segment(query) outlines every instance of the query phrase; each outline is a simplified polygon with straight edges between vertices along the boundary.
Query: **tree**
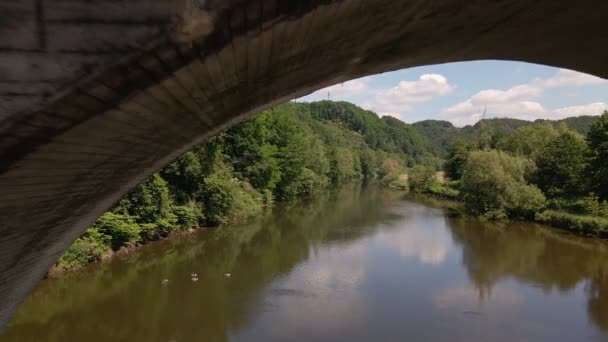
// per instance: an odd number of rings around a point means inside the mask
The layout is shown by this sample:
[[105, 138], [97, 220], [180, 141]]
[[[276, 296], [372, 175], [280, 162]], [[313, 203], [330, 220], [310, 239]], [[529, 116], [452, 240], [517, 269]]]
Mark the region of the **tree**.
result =
[[543, 148], [539, 152], [536, 159], [537, 169], [534, 176], [535, 182], [542, 191], [549, 197], [558, 197], [563, 196], [570, 197], [583, 194], [586, 192], [583, 186], [583, 173], [586, 167], [588, 156], [588, 147], [584, 142], [572, 133], [566, 132], [553, 139]]
[[453, 180], [457, 180], [461, 178], [463, 170], [468, 158], [471, 151], [473, 150], [474, 146], [469, 143], [459, 139], [455, 141], [450, 149], [445, 165], [445, 170], [446, 174], [449, 178]]
[[433, 169], [421, 165], [417, 165], [408, 171], [408, 180], [410, 187], [413, 191], [420, 192], [426, 190], [430, 182], [434, 179], [435, 175]]
[[376, 177], [377, 173], [377, 163], [378, 163], [375, 152], [369, 148], [367, 148], [360, 152], [359, 157], [361, 168], [361, 172], [364, 179], [372, 179]]
[[598, 196], [602, 199], [608, 199], [608, 111], [605, 111], [598, 121], [592, 125], [587, 136], [587, 142], [591, 150], [591, 158], [589, 170], [593, 181], [593, 189]]
[[117, 250], [124, 246], [128, 246], [136, 243], [141, 240], [140, 231], [141, 233], [141, 227], [135, 222], [131, 216], [124, 214], [118, 214], [110, 212], [107, 212], [100, 217], [92, 227], [90, 232], [88, 232], [88, 236], [95, 236], [95, 231], [105, 235], [105, 240], [109, 242], [112, 249]]
[[346, 148], [341, 147], [333, 148], [330, 154], [330, 177], [334, 183], [344, 183], [353, 179], [358, 175], [355, 168], [355, 157], [352, 151]]
[[172, 214], [172, 210], [173, 202], [170, 196], [169, 189], [166, 181], [157, 173], [155, 173], [138, 186], [120, 202], [117, 211], [123, 211], [120, 209], [125, 209], [129, 215], [134, 216], [139, 223], [157, 223], [163, 221], [170, 225], [175, 218]]
[[545, 206], [545, 198], [540, 190], [536, 186], [527, 184], [525, 180], [525, 175], [530, 161], [520, 157], [514, 157], [498, 150], [472, 152], [465, 166], [462, 178], [462, 193], [467, 211], [473, 214], [495, 219], [501, 219], [512, 217], [530, 218]]
[[557, 137], [560, 133], [560, 130], [556, 129], [553, 125], [547, 122], [540, 122], [518, 128], [501, 146], [507, 151], [530, 158], [534, 160], [539, 152], [551, 141]]

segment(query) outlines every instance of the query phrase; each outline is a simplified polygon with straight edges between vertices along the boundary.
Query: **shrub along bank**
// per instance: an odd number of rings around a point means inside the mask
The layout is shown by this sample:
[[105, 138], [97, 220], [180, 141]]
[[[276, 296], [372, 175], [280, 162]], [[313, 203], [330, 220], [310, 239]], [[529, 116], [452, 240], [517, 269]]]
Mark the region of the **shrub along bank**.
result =
[[565, 127], [541, 122], [519, 128], [509, 135], [502, 132], [493, 136], [492, 130], [484, 131], [482, 125], [479, 141], [455, 142], [449, 152], [445, 165], [447, 176], [454, 181], [444, 183], [439, 182], [420, 166], [409, 170], [410, 190], [434, 194], [463, 201], [466, 211], [470, 214], [491, 219], [518, 219], [533, 220], [588, 236], [608, 237], [608, 163], [608, 111], [592, 124], [586, 137]]

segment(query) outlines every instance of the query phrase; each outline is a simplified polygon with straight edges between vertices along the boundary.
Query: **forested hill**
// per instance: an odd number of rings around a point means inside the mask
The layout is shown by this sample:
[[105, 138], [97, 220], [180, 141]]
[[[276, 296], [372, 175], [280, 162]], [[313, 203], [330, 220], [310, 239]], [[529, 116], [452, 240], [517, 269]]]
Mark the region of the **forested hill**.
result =
[[[328, 126], [335, 126], [341, 130], [360, 136], [366, 144], [366, 148], [391, 154], [396, 154], [408, 165], [422, 164], [429, 165], [439, 165], [438, 155], [440, 151], [421, 132], [411, 125], [389, 116], [380, 117], [374, 112], [365, 110], [353, 104], [346, 102], [321, 101], [309, 103], [286, 104], [272, 109], [278, 111], [298, 112], [302, 121], [308, 121], [307, 116], [315, 122], [308, 122], [313, 126], [318, 127], [320, 132], [324, 132]], [[331, 134], [322, 133], [324, 139], [332, 139]]]
[[460, 128], [453, 126], [449, 121], [427, 120], [417, 122], [412, 125], [431, 145], [437, 156], [443, 157], [452, 144], [456, 140], [462, 140], [470, 142], [475, 142], [486, 139], [501, 139], [512, 134], [519, 128], [530, 125], [546, 123], [558, 128], [561, 126], [565, 127], [582, 135], [586, 135], [591, 125], [598, 120], [598, 116], [581, 116], [577, 117], [572, 117], [560, 120], [542, 120], [530, 121], [507, 118], [500, 118], [486, 119], [478, 122], [474, 125]]
[[236, 125], [199, 145], [144, 181], [107, 212], [76, 241], [60, 259], [56, 267], [60, 269], [75, 268], [100, 259], [107, 253], [168, 236], [172, 233], [198, 226], [212, 226], [254, 214], [274, 201], [290, 201], [330, 186], [355, 180], [380, 178], [403, 168], [421, 164], [433, 169], [440, 169], [442, 161], [434, 155], [435, 151], [428, 141], [412, 126], [392, 118], [380, 118], [375, 114], [348, 103], [336, 103], [327, 101], [314, 103], [288, 103], [274, 107]]
[[[274, 201], [290, 201], [336, 184], [365, 179], [380, 179], [392, 185], [406, 187], [401, 177], [403, 170], [408, 170], [410, 188], [417, 189], [421, 179], [427, 179], [443, 168], [447, 149], [451, 151], [447, 165], [454, 166], [472, 150], [496, 149], [526, 153], [538, 149], [542, 142], [557, 135], [564, 127], [553, 128], [561, 123], [532, 123], [520, 120], [502, 119], [485, 120], [473, 126], [458, 129], [447, 122], [429, 120], [411, 125], [387, 116], [381, 118], [376, 114], [345, 102], [322, 101], [311, 103], [288, 103], [274, 107], [238, 124], [200, 144], [137, 186], [109, 211], [104, 214], [68, 250], [56, 266], [61, 269], [78, 267], [102, 258], [105, 253], [165, 237], [173, 232], [199, 226], [212, 226], [254, 214]], [[562, 123], [580, 131], [588, 128], [588, 121], [596, 118], [567, 119]], [[470, 141], [462, 144], [453, 144], [459, 138]]]

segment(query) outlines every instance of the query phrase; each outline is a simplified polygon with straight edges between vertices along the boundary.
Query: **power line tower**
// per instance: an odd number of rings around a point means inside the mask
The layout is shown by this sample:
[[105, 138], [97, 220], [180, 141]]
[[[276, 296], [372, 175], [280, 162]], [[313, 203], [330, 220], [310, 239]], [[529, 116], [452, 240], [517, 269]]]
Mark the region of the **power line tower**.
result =
[[484, 132], [485, 124], [484, 120], [486, 116], [487, 112], [487, 108], [485, 104], [484, 107], [484, 108], [481, 119], [480, 118], [479, 125], [478, 144], [479, 149], [482, 150], [483, 150], [484, 147], [481, 140], [482, 136]]

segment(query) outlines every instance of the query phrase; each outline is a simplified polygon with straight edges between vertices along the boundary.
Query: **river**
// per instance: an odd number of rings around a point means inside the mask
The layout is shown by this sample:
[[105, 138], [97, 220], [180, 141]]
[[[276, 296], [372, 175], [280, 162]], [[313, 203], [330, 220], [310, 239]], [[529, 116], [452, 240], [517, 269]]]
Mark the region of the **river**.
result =
[[[275, 207], [259, 217], [245, 223], [200, 231], [189, 236], [152, 243], [131, 254], [41, 282], [0, 337], [0, 341], [131, 341], [467, 341], [608, 341], [608, 244], [603, 241], [577, 237], [530, 223], [493, 223], [462, 217], [457, 210], [444, 203], [384, 189], [353, 185], [296, 205]], [[193, 281], [191, 273], [196, 273], [199, 281]]]

